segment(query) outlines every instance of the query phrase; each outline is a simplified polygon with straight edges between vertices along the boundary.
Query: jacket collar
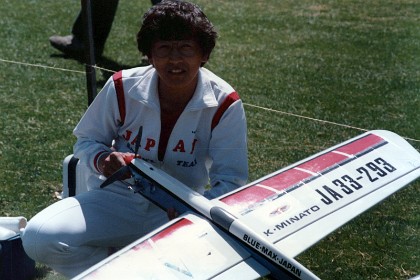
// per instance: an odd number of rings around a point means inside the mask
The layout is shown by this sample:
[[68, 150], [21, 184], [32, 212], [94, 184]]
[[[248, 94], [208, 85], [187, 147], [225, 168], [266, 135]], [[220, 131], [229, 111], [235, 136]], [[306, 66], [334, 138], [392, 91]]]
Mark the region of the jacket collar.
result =
[[[128, 96], [150, 107], [158, 109], [160, 108], [158, 94], [158, 75], [156, 70], [151, 65], [133, 86], [127, 92]], [[214, 107], [218, 105], [218, 103], [210, 81], [209, 77], [204, 69], [200, 68], [198, 75], [198, 82], [197, 87], [193, 96], [189, 102], [185, 110], [193, 111], [196, 110], [201, 110], [205, 108]]]

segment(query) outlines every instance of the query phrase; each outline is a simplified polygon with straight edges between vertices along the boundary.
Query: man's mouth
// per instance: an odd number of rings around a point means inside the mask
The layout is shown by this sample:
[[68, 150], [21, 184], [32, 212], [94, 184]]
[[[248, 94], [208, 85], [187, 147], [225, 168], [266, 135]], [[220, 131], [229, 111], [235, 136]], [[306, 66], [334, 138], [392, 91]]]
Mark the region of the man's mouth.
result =
[[173, 69], [169, 70], [170, 73], [177, 74], [181, 74], [179, 73], [185, 72], [181, 69]]

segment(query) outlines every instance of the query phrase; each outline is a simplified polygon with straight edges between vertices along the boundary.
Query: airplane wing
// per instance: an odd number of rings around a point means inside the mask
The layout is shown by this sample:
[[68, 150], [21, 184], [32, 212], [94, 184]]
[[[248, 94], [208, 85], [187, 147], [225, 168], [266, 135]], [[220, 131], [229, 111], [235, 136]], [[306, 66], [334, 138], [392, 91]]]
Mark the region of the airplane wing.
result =
[[233, 279], [255, 279], [270, 273], [277, 279], [289, 278], [316, 279], [318, 278], [292, 258], [314, 244], [334, 230], [420, 176], [420, 154], [398, 135], [387, 131], [370, 131], [260, 179], [222, 197], [209, 201], [167, 174], [141, 160], [135, 159], [130, 164], [131, 171], [139, 182], [135, 190], [165, 209], [175, 207], [183, 215], [130, 245], [80, 275], [74, 279], [109, 279], [111, 274], [126, 279]]
[[219, 199], [220, 203], [225, 205], [246, 224], [269, 239], [276, 247], [290, 257], [295, 257], [336, 229], [403, 187], [420, 176], [420, 153], [399, 136], [389, 131], [371, 131], [329, 149], [267, 176]]
[[239, 245], [226, 234], [201, 217], [191, 213], [187, 213], [138, 240], [79, 275], [75, 279], [191, 279], [213, 279], [218, 280], [227, 279], [256, 279], [270, 273], [267, 269], [251, 257], [250, 253]]

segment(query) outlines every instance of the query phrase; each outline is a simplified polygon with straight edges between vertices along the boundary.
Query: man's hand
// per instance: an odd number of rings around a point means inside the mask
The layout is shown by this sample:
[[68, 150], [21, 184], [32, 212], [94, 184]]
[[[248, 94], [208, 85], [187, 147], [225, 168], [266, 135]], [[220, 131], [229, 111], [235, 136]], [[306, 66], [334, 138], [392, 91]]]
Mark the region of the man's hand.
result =
[[[100, 158], [98, 163], [99, 169], [104, 176], [108, 177], [117, 171], [122, 167], [128, 165], [134, 157], [134, 154], [130, 153], [112, 152], [113, 153], [105, 154]], [[127, 176], [121, 179], [126, 179], [130, 177], [130, 174], [127, 174]]]

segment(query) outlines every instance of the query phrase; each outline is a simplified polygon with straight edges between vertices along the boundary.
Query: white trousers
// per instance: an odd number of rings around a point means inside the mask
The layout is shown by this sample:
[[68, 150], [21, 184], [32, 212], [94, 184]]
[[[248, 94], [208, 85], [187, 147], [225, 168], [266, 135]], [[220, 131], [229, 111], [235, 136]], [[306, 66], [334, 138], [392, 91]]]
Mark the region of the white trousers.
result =
[[145, 199], [140, 195], [118, 185], [111, 185], [106, 188], [93, 190], [57, 202], [43, 210], [31, 219], [22, 235], [22, 240], [25, 251], [34, 260], [48, 265], [58, 272], [69, 278], [74, 277], [85, 270], [108, 256], [110, 247], [124, 247], [154, 229], [168, 221], [167, 214], [159, 208]]

